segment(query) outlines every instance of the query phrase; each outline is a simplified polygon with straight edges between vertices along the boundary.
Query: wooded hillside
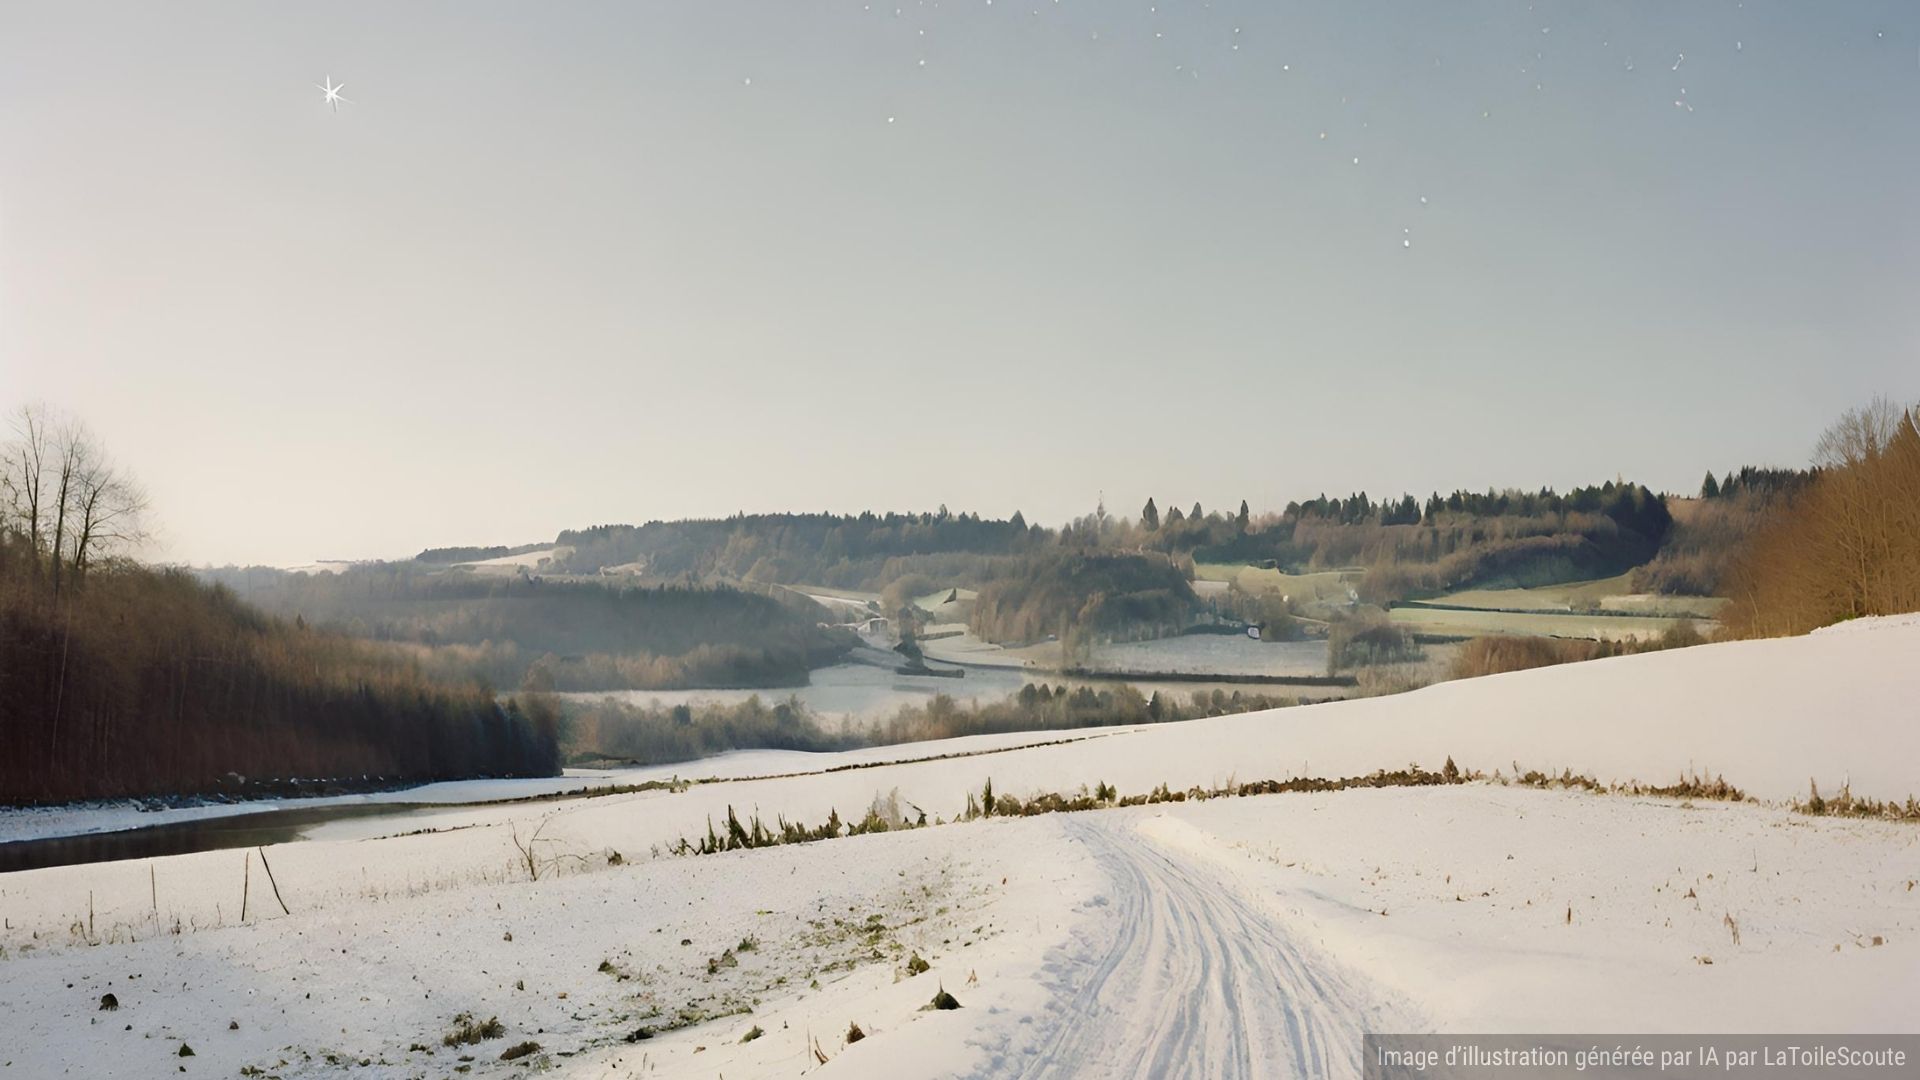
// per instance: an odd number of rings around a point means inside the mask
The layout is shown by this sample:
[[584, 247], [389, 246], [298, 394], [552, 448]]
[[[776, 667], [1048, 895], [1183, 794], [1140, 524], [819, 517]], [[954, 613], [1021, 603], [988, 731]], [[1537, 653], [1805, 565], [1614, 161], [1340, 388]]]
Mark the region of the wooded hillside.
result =
[[551, 775], [558, 770], [555, 719], [500, 705], [482, 683], [439, 684], [395, 649], [264, 615], [183, 571], [152, 569], [115, 556], [115, 550], [137, 538], [143, 499], [130, 479], [77, 423], [27, 409], [0, 455], [0, 765], [0, 802], [16, 803], [149, 794], [254, 793], [265, 780], [322, 779], [364, 784], [482, 776]]
[[724, 586], [647, 585], [474, 574], [402, 563], [373, 563], [336, 574], [289, 573], [268, 568], [235, 568], [201, 571], [207, 579], [227, 584], [263, 610], [364, 638], [405, 644], [435, 671], [449, 677], [480, 677], [509, 690], [533, 680], [544, 688], [578, 690], [804, 686], [809, 668], [833, 662], [850, 644], [848, 637], [819, 628], [831, 614], [805, 597], [783, 590], [751, 591]]

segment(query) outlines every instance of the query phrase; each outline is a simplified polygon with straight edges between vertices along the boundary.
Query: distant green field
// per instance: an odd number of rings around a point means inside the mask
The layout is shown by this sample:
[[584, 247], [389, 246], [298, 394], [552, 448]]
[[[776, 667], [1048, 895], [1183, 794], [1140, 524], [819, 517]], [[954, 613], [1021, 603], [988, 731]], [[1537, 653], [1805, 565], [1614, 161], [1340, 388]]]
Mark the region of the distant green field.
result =
[[1392, 621], [1421, 633], [1455, 636], [1507, 635], [1573, 637], [1614, 640], [1643, 639], [1658, 636], [1680, 620], [1653, 616], [1590, 616], [1571, 613], [1540, 615], [1490, 611], [1472, 611], [1398, 607], [1389, 612]]
[[1667, 617], [1693, 616], [1712, 618], [1725, 603], [1724, 598], [1635, 594], [1629, 592], [1629, 575], [1625, 574], [1610, 578], [1521, 589], [1469, 589], [1427, 598], [1426, 602], [1477, 608], [1539, 611], [1559, 609], [1575, 612], [1594, 609]]
[[[1425, 598], [1423, 602], [1479, 610], [1467, 611], [1396, 607], [1391, 617], [1423, 633], [1465, 636], [1504, 634], [1618, 639], [1656, 636], [1684, 617], [1700, 621], [1704, 632], [1726, 600], [1713, 597], [1666, 596], [1630, 593], [1629, 574], [1616, 577], [1523, 589], [1471, 589]], [[1246, 565], [1201, 563], [1195, 566], [1196, 581], [1229, 583], [1249, 592], [1273, 590], [1292, 597], [1309, 614], [1314, 607], [1345, 606], [1350, 588], [1356, 588], [1364, 572], [1349, 568], [1295, 575]], [[1596, 609], [1629, 614], [1613, 615], [1582, 614]]]
[[1297, 575], [1241, 564], [1195, 564], [1195, 575], [1198, 580], [1230, 582], [1238, 585], [1243, 591], [1254, 592], [1277, 590], [1304, 604], [1317, 601], [1346, 602], [1348, 588], [1355, 587], [1362, 575], [1361, 571], [1346, 569], [1316, 572]]
[[798, 593], [816, 596], [823, 596], [857, 602], [876, 601], [881, 597], [879, 593], [801, 584], [783, 586]]

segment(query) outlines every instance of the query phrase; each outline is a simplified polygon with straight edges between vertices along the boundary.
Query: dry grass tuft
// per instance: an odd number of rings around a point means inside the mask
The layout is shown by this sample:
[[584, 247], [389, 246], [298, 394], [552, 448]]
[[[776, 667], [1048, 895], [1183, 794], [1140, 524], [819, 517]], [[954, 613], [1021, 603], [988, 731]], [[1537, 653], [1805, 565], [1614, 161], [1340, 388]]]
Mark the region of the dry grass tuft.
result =
[[442, 1045], [448, 1047], [467, 1045], [504, 1036], [504, 1026], [494, 1017], [479, 1023], [471, 1014], [463, 1013], [455, 1016], [453, 1028], [443, 1036]]
[[1793, 807], [1797, 812], [1813, 816], [1867, 818], [1905, 822], [1920, 822], [1920, 801], [1910, 794], [1904, 802], [1856, 797], [1851, 794], [1850, 785], [1843, 785], [1839, 794], [1831, 799], [1822, 797], [1816, 782], [1809, 780], [1810, 793], [1807, 800], [1794, 802]]

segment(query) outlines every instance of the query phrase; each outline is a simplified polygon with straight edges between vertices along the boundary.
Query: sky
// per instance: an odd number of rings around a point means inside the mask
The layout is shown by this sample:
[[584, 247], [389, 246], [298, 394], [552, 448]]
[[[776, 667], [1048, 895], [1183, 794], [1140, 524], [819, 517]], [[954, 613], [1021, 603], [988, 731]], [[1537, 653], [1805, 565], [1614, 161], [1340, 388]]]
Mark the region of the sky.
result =
[[1278, 507], [1317, 494], [1584, 485], [1618, 477], [1690, 492], [1708, 468], [1804, 463], [1821, 427], [1874, 393], [1920, 400], [1920, 6], [1906, 0], [1130, 2], [834, 2], [173, 4], [0, 1], [0, 409], [38, 401], [80, 417], [151, 492], [154, 559], [216, 564], [407, 556], [426, 546], [531, 542], [589, 524], [761, 511], [962, 510], [1055, 523], [1105, 503]]

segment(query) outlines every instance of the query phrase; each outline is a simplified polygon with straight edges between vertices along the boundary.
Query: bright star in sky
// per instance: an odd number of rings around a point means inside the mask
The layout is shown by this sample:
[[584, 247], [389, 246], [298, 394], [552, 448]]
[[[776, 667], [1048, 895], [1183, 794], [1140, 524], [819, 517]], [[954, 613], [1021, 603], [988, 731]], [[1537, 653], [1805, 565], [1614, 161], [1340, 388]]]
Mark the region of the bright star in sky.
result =
[[344, 98], [340, 93], [344, 88], [344, 84], [334, 85], [329, 74], [325, 80], [325, 85], [315, 84], [316, 88], [321, 89], [325, 96], [324, 101], [336, 114], [340, 103], [351, 103], [350, 99]]

